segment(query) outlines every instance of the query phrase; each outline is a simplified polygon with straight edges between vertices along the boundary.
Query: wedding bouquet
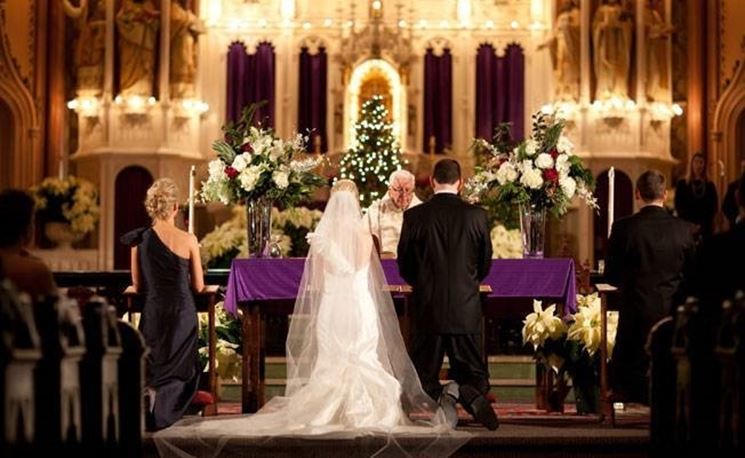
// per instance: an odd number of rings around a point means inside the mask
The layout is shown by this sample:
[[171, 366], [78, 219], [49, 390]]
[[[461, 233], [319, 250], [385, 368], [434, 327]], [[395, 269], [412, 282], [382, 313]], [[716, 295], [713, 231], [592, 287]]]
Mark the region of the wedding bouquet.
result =
[[297, 134], [291, 141], [278, 138], [272, 130], [254, 126], [251, 121], [258, 105], [252, 105], [245, 110], [239, 122], [227, 125], [223, 128], [224, 138], [214, 142], [212, 146], [218, 157], [209, 163], [209, 176], [206, 182], [202, 183], [202, 199], [208, 202], [216, 201], [227, 205], [242, 201], [266, 198], [283, 206], [291, 206], [307, 195], [316, 187], [326, 183], [325, 179], [313, 171], [321, 162], [320, 158], [309, 157], [305, 152], [308, 137]]
[[[594, 293], [586, 296], [577, 295], [578, 311], [565, 321], [561, 318], [555, 315], [556, 305], [551, 305], [544, 310], [540, 301], [534, 301], [534, 311], [526, 316], [522, 332], [524, 344], [533, 344], [536, 359], [561, 376], [566, 372], [572, 379], [578, 412], [583, 413], [596, 412], [598, 407], [599, 365], [599, 350], [601, 342], [601, 309], [600, 298]], [[618, 312], [607, 312], [607, 339], [608, 359], [612, 355], [618, 324]]]
[[36, 202], [36, 209], [42, 217], [45, 222], [57, 222], [69, 224], [72, 232], [80, 237], [94, 230], [100, 214], [100, 210], [98, 202], [98, 194], [94, 185], [86, 180], [73, 176], [62, 179], [51, 177], [46, 178], [38, 185], [30, 188]]
[[472, 148], [486, 157], [477, 168], [477, 173], [466, 183], [466, 196], [473, 202], [479, 202], [486, 194], [494, 193], [493, 200], [498, 203], [527, 205], [538, 211], [547, 210], [556, 216], [564, 215], [572, 198], [577, 195], [591, 207], [596, 209], [597, 203], [592, 194], [594, 180], [591, 172], [583, 166], [582, 161], [574, 152], [574, 145], [563, 133], [565, 125], [564, 120], [541, 112], [533, 115], [532, 135], [522, 142], [515, 144], [510, 141], [509, 126], [501, 125], [490, 142], [482, 139], [475, 140]]

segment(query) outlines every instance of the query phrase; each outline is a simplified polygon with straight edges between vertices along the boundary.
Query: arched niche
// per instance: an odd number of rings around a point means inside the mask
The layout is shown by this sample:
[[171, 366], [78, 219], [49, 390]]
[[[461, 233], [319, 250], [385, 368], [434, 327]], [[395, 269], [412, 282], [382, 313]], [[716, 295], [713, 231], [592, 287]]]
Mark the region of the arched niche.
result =
[[114, 190], [114, 236], [113, 240], [114, 262], [114, 269], [130, 269], [130, 248], [121, 244], [118, 239], [126, 233], [136, 228], [150, 225], [150, 219], [145, 210], [144, 203], [146, 192], [153, 182], [153, 176], [148, 170], [141, 166], [136, 165], [124, 168], [116, 175]]
[[[353, 146], [356, 140], [355, 125], [358, 119], [361, 106], [360, 98], [363, 90], [372, 82], [381, 87], [386, 86], [390, 91], [390, 114], [393, 125], [393, 132], [403, 149], [405, 145], [406, 131], [406, 122], [405, 124], [407, 106], [405, 89], [402, 83], [400, 75], [394, 66], [384, 59], [368, 59], [356, 66], [352, 73], [345, 92], [344, 118], [345, 122], [344, 137], [344, 149], [347, 150]], [[380, 94], [385, 100], [386, 94]]]

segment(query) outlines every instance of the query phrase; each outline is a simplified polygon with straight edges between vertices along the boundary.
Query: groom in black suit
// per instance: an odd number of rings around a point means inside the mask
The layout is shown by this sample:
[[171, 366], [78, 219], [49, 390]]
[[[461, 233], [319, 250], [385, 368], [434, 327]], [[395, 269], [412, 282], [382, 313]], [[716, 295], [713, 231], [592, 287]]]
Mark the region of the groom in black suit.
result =
[[[457, 421], [454, 401], [459, 400], [465, 409], [490, 430], [498, 428], [498, 419], [485, 395], [489, 390], [489, 374], [483, 355], [481, 330], [482, 308], [479, 287], [491, 267], [492, 251], [486, 213], [483, 209], [460, 200], [458, 193], [462, 185], [460, 165], [452, 159], [443, 159], [436, 164], [431, 179], [434, 195], [429, 201], [405, 211], [398, 249], [398, 264], [401, 275], [413, 288], [411, 313], [412, 329], [410, 354], [424, 389], [433, 399], [438, 399], [453, 427]], [[438, 378], [445, 354], [457, 379], [443, 389]]]

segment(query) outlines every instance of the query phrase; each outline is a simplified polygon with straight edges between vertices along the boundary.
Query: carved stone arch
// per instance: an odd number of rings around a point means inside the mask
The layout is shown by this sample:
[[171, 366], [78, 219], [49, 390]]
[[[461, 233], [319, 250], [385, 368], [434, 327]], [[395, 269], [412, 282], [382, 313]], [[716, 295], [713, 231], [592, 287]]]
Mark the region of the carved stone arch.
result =
[[300, 39], [298, 49], [307, 48], [310, 55], [314, 55], [318, 54], [320, 49], [323, 48], [326, 50], [327, 55], [331, 53], [329, 46], [326, 40], [321, 37], [314, 35], [310, 35]]
[[247, 54], [251, 55], [256, 53], [258, 45], [262, 43], [267, 43], [271, 45], [276, 51], [277, 46], [270, 36], [259, 35], [261, 36], [253, 36], [249, 38], [244, 38], [231, 41], [231, 44], [236, 42], [242, 44], [245, 49]]
[[429, 39], [424, 42], [424, 49], [422, 50], [422, 54], [426, 54], [427, 50], [432, 49], [434, 56], [443, 56], [445, 49], [453, 50], [453, 46], [451, 42], [447, 39], [442, 37], [434, 37]]
[[[738, 153], [742, 154], [739, 150], [738, 140], [743, 141], [739, 136], [745, 135], [745, 132], [737, 132], [742, 125], [745, 117], [745, 64], [740, 63], [737, 68], [729, 85], [720, 98], [714, 114], [713, 131], [713, 147], [709, 162], [710, 170], [720, 170], [720, 165], [724, 166], [725, 177], [716, 183], [720, 190], [729, 182], [738, 178], [739, 168]], [[716, 177], [722, 176], [717, 172]]]
[[478, 40], [478, 45], [476, 49], [480, 46], [485, 44], [490, 46], [494, 49], [495, 53], [498, 57], [504, 57], [507, 48], [511, 45], [516, 45], [520, 47], [525, 52], [525, 47], [521, 41], [513, 38], [489, 38], [487, 39]]
[[40, 128], [38, 115], [33, 96], [29, 91], [15, 65], [9, 48], [5, 26], [5, 16], [0, 21], [0, 97], [5, 103], [12, 119], [12, 150], [6, 153], [10, 157], [9, 162], [10, 170], [8, 186], [23, 188], [30, 187], [42, 178], [44, 166], [41, 148]]

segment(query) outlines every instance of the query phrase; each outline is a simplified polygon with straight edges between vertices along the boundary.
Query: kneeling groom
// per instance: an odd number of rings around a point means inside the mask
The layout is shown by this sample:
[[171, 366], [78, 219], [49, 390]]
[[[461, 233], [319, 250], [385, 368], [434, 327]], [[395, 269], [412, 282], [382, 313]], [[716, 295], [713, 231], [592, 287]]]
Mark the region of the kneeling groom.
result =
[[[431, 178], [434, 194], [430, 201], [405, 211], [400, 240], [398, 246], [398, 264], [401, 275], [413, 288], [411, 313], [412, 327], [410, 353], [424, 390], [441, 405], [452, 427], [457, 423], [456, 400], [478, 421], [491, 430], [498, 429], [498, 419], [485, 395], [489, 390], [489, 373], [483, 357], [481, 330], [482, 311], [479, 286], [490, 270], [492, 252], [486, 213], [483, 209], [465, 202], [457, 195], [462, 185], [460, 165], [452, 159], [443, 159], [436, 164]], [[458, 378], [444, 387], [440, 385], [439, 376], [444, 354], [448, 356], [451, 368]]]

